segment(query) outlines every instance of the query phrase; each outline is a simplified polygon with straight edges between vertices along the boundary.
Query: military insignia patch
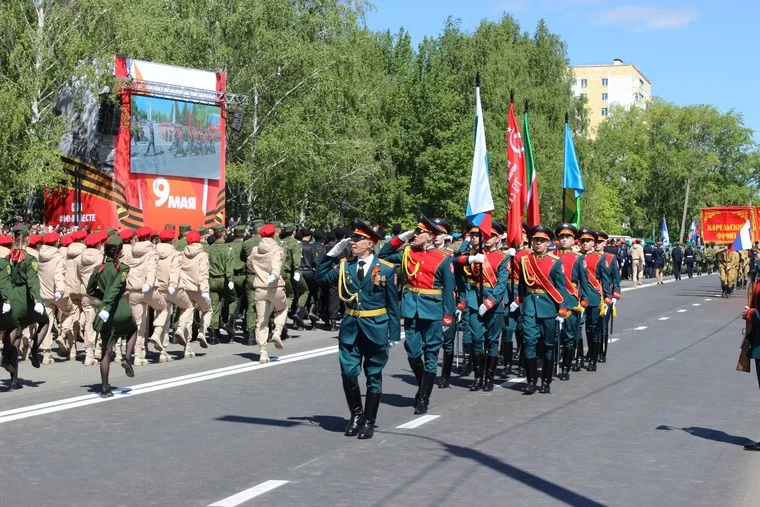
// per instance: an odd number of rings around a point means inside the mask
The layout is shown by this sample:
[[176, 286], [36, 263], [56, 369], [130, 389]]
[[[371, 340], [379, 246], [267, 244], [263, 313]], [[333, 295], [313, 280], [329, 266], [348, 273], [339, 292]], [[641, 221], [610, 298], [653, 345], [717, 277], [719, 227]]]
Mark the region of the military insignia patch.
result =
[[38, 262], [36, 261], [32, 261], [31, 265], [32, 269], [36, 272], [38, 272]]
[[122, 283], [126, 282], [128, 277], [128, 273], [126, 272], [122, 272], [121, 275], [121, 281]]
[[11, 272], [11, 267], [9, 263], [6, 267], [6, 270], [9, 275]]

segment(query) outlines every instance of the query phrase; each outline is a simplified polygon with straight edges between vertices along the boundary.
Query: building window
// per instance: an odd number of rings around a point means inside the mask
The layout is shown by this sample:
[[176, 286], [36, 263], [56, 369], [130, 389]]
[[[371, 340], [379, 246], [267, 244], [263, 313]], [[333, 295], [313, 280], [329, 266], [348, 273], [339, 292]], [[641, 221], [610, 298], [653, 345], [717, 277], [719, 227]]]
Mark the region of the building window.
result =
[[601, 111], [601, 115], [604, 117], [608, 116], [608, 108], [602, 108]]
[[607, 87], [608, 85], [608, 79], [606, 78], [602, 78], [602, 85], [603, 87]]
[[601, 100], [603, 101], [607, 101], [608, 99], [608, 95], [609, 94], [605, 93], [600, 94], [602, 95]]
[[581, 79], [581, 86], [582, 88], [586, 88], [587, 86], [587, 79]]
[[644, 82], [641, 78], [639, 81], [641, 87], [644, 87]]

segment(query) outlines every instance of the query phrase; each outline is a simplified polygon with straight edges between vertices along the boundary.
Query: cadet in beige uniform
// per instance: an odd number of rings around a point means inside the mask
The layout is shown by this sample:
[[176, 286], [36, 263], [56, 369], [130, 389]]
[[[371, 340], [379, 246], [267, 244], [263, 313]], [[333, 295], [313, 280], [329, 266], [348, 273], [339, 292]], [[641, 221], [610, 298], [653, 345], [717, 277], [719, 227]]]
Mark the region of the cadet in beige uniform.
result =
[[78, 289], [81, 311], [79, 324], [84, 341], [85, 355], [84, 366], [92, 366], [96, 364], [100, 357], [99, 337], [93, 328], [93, 322], [97, 307], [101, 303], [98, 299], [88, 295], [86, 291], [87, 285], [92, 274], [103, 261], [103, 245], [108, 238], [106, 232], [95, 232], [85, 238], [85, 249], [78, 258], [75, 267], [80, 285]]
[[260, 242], [252, 251], [247, 260], [247, 265], [250, 271], [254, 273], [254, 293], [257, 319], [256, 330], [256, 340], [260, 350], [260, 363], [270, 362], [267, 347], [269, 335], [269, 329], [268, 325], [270, 314], [274, 313], [274, 329], [271, 337], [276, 348], [282, 348], [281, 334], [287, 319], [287, 303], [284, 280], [281, 275], [282, 266], [285, 255], [285, 251], [274, 238], [275, 229], [272, 224], [266, 224], [259, 229], [259, 233], [262, 238]]
[[198, 340], [202, 349], [207, 347], [206, 335], [211, 318], [211, 300], [209, 292], [209, 264], [208, 255], [200, 242], [200, 235], [199, 231], [191, 230], [185, 237], [187, 244], [182, 251], [182, 255], [178, 289], [175, 294], [177, 304], [181, 309], [175, 339], [176, 343], [185, 346], [185, 358], [195, 357], [195, 353], [191, 348], [193, 316], [194, 306], [201, 312], [201, 326], [199, 331]]
[[[123, 260], [130, 267], [126, 287], [126, 296], [138, 329], [134, 353], [134, 366], [140, 366], [148, 363], [146, 356], [146, 345], [149, 321], [148, 316], [149, 308], [153, 308], [158, 314], [166, 308], [165, 300], [159, 291], [154, 290], [158, 258], [155, 247], [151, 240], [151, 228], [141, 226], [129, 240], [121, 239], [131, 242], [131, 248], [124, 251]], [[162, 324], [159, 335], [164, 331]], [[164, 347], [156, 347], [160, 352]], [[130, 235], [126, 231], [125, 236]]]
[[635, 286], [641, 285], [641, 280], [643, 276], [645, 258], [643, 248], [640, 243], [640, 240], [636, 239], [631, 247], [630, 252], [632, 260], [633, 274], [632, 274], [634, 285]]
[[159, 358], [159, 363], [167, 362], [171, 359], [167, 352], [169, 342], [168, 323], [174, 307], [178, 302], [176, 296], [179, 281], [182, 258], [182, 253], [176, 250], [173, 244], [175, 237], [175, 230], [166, 228], [159, 235], [160, 242], [156, 246], [156, 251], [158, 258], [156, 273], [156, 284], [154, 288], [164, 299], [166, 303], [165, 308], [156, 314], [154, 321], [155, 328], [150, 341], [156, 349], [161, 351]]
[[[65, 255], [57, 248], [60, 237], [57, 232], [46, 233], [43, 239], [43, 244], [39, 251], [39, 269], [40, 293], [48, 320], [53, 323], [58, 310], [62, 311], [60, 315], [72, 313], [70, 298], [63, 296], [66, 292], [65, 273]], [[47, 365], [55, 363], [51, 357], [52, 333], [48, 332], [42, 341], [41, 345], [43, 357], [42, 364]], [[68, 348], [59, 329], [59, 334], [57, 342], [59, 347], [59, 353]]]
[[69, 297], [71, 304], [71, 313], [61, 314], [61, 335], [68, 345], [69, 355], [69, 360], [75, 361], [77, 357], [76, 342], [82, 339], [83, 331], [81, 324], [83, 317], [82, 299], [85, 294], [83, 285], [78, 274], [78, 265], [82, 254], [86, 248], [84, 240], [87, 236], [86, 230], [72, 232], [68, 237], [71, 242], [66, 248], [65, 275], [66, 293]]

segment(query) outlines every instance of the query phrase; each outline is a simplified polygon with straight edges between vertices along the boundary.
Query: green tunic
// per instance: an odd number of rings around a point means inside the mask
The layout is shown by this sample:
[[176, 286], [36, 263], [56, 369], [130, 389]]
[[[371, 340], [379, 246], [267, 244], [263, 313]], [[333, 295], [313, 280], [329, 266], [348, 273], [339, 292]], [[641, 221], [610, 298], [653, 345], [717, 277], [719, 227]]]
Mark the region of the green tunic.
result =
[[9, 255], [11, 291], [9, 301], [11, 305], [11, 314], [18, 323], [18, 327], [22, 329], [35, 323], [42, 325], [46, 324], [48, 320], [44, 312], [40, 315], [33, 310], [36, 303], [42, 303], [39, 290], [38, 261], [32, 256], [20, 251], [14, 251]]
[[130, 267], [123, 263], [115, 263], [113, 259], [107, 257], [105, 261], [91, 276], [87, 286], [87, 295], [102, 300], [97, 312], [104, 310], [110, 314], [107, 322], [103, 322], [101, 318], [96, 314], [93, 323], [94, 330], [100, 333], [104, 346], [120, 337], [128, 337], [138, 329], [135, 322], [129, 305], [123, 297]]
[[[0, 305], [7, 302], [10, 303], [11, 296], [13, 289], [11, 282], [11, 268], [9, 262], [6, 258], [0, 258]], [[0, 330], [11, 330], [18, 327], [18, 322], [14, 317], [12, 312], [8, 312], [4, 314], [0, 313]]]

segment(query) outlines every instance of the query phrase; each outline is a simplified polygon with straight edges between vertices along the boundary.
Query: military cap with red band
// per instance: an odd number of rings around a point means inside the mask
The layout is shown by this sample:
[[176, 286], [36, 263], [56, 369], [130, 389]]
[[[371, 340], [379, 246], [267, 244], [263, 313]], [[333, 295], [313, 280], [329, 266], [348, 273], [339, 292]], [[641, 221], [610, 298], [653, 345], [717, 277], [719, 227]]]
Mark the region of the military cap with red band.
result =
[[596, 232], [592, 230], [587, 228], [580, 229], [579, 237], [580, 241], [588, 239], [596, 241], [597, 237], [597, 233]]
[[578, 237], [578, 229], [572, 224], [565, 223], [556, 228], [555, 234], [558, 238], [563, 235], [571, 235], [576, 238]]
[[552, 231], [549, 227], [542, 225], [536, 225], [528, 230], [528, 235], [530, 239], [535, 239], [542, 238], [548, 240], [552, 240], [554, 236]]
[[446, 234], [446, 232], [443, 228], [436, 224], [425, 216], [421, 214], [418, 221], [417, 228], [421, 231], [426, 232], [433, 235], [442, 234]]
[[377, 242], [384, 239], [378, 232], [374, 230], [370, 224], [360, 219], [354, 218], [352, 222], [353, 231], [351, 235], [351, 239], [355, 240], [368, 239], [372, 241]]

